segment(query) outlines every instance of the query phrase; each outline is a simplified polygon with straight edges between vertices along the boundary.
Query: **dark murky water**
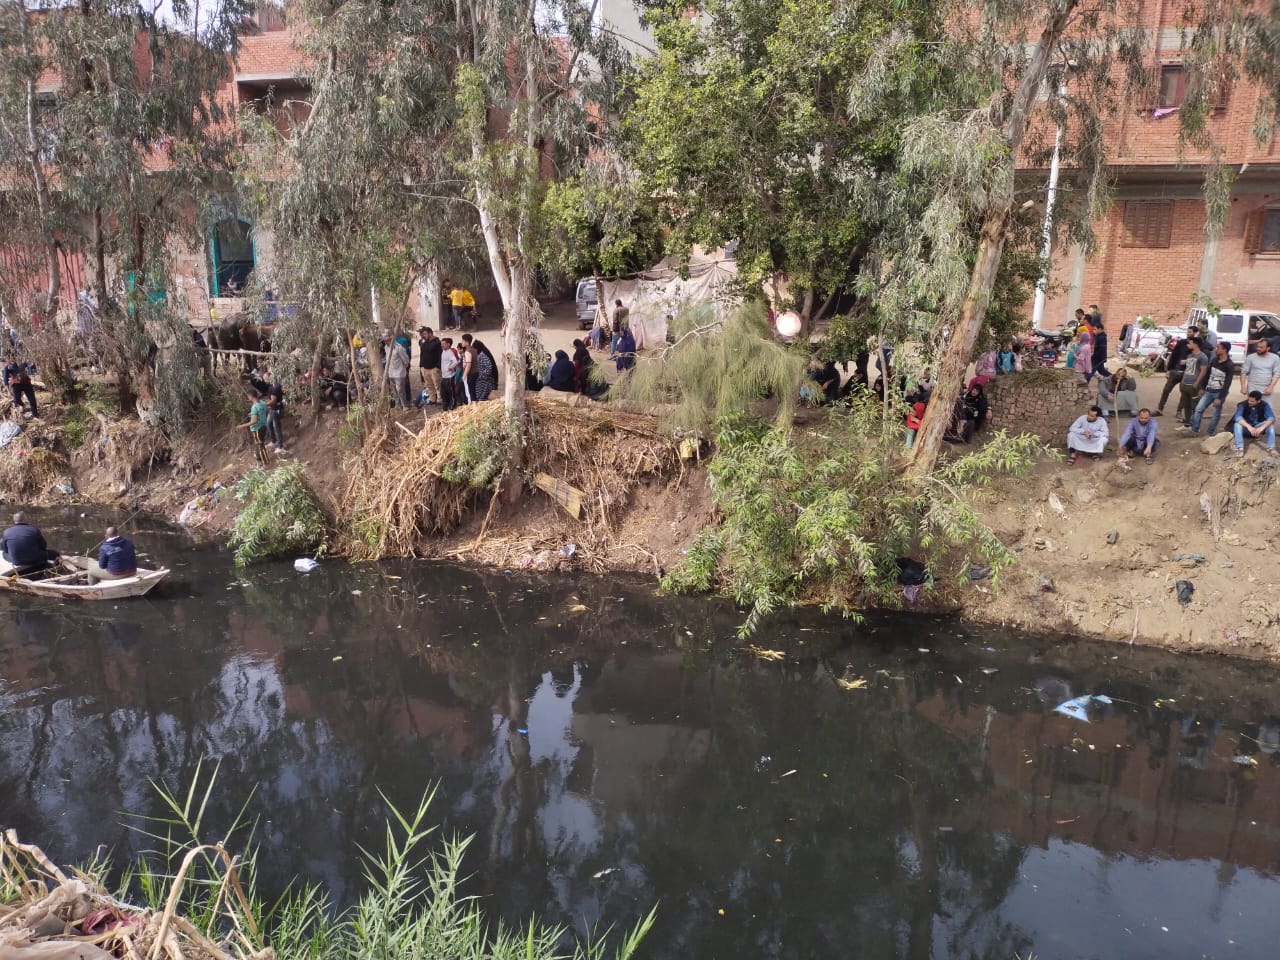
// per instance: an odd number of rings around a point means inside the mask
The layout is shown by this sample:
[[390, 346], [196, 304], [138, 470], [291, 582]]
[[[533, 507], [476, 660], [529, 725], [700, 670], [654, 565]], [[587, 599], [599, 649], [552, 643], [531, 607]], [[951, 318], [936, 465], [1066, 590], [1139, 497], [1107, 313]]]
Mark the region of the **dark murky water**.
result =
[[[189, 551], [180, 535], [156, 529], [138, 535], [140, 546], [175, 566], [174, 583], [153, 599], [114, 605], [59, 605], [0, 594], [0, 820], [70, 862], [108, 843], [120, 856], [147, 847], [124, 815], [160, 812], [151, 779], [184, 786], [203, 756], [222, 763], [213, 826], [224, 825], [249, 795], [271, 887], [298, 876], [325, 881], [341, 903], [360, 891], [357, 843], [376, 839], [386, 812], [377, 788], [406, 807], [439, 782], [433, 814], [446, 831], [476, 834], [467, 866], [492, 915], [518, 920], [532, 913], [577, 927], [632, 922], [656, 903], [660, 914], [644, 955], [661, 958], [993, 957], [1274, 957], [1280, 938], [1280, 689], [1275, 671], [1257, 666], [977, 633], [946, 622], [899, 619], [857, 625], [814, 617], [776, 623], [757, 643], [797, 653], [787, 663], [764, 662], [724, 645], [738, 620], [730, 606], [655, 597], [648, 586], [609, 580], [516, 577], [422, 564], [353, 567], [332, 561], [306, 577], [279, 563], [239, 578], [223, 553]], [[1103, 692], [1113, 698], [1083, 722], [1051, 711], [1068, 697]], [[59, 546], [88, 545], [98, 533], [68, 513]], [[867, 678], [867, 689], [843, 690], [834, 678]]]

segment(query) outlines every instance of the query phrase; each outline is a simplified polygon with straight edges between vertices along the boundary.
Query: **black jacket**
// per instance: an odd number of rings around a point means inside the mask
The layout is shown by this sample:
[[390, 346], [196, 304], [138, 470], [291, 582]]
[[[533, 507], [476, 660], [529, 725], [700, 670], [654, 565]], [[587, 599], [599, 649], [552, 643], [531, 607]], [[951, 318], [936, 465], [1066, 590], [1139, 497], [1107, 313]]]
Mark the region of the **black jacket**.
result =
[[546, 376], [546, 384], [550, 389], [566, 392], [574, 392], [576, 371], [565, 350], [556, 350], [555, 359]]
[[0, 539], [0, 552], [5, 560], [17, 567], [21, 567], [48, 561], [48, 550], [46, 542], [39, 528], [29, 523], [21, 523], [7, 528]]
[[420, 369], [440, 369], [443, 345], [441, 339], [433, 336], [430, 340], [419, 339], [420, 363]]

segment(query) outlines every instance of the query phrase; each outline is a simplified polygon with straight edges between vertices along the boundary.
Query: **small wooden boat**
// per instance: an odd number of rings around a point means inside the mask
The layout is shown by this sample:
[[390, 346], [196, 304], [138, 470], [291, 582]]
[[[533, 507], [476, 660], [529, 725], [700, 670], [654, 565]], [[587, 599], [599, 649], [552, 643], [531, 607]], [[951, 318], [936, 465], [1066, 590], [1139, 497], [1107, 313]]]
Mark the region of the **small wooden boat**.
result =
[[80, 556], [62, 556], [57, 564], [34, 574], [19, 576], [7, 561], [0, 560], [0, 589], [48, 597], [83, 600], [115, 600], [144, 595], [171, 572], [166, 568], [153, 569], [139, 568], [134, 576], [89, 584], [87, 572], [93, 562], [91, 558]]

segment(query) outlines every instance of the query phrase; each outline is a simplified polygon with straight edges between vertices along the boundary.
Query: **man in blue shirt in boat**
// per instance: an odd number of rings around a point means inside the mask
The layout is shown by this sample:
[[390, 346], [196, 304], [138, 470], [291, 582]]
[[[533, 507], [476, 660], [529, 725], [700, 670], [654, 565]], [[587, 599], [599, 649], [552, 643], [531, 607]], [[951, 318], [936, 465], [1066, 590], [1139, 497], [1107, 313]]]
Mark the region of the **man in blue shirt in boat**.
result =
[[136, 550], [132, 541], [120, 535], [115, 527], [111, 526], [105, 530], [106, 538], [100, 547], [98, 560], [90, 565], [87, 572], [90, 585], [104, 580], [117, 580], [137, 576]]
[[14, 568], [13, 572], [19, 575], [26, 575], [46, 568], [59, 559], [58, 551], [50, 550], [39, 528], [27, 522], [25, 516], [21, 511], [13, 515], [13, 523], [0, 537], [0, 556]]

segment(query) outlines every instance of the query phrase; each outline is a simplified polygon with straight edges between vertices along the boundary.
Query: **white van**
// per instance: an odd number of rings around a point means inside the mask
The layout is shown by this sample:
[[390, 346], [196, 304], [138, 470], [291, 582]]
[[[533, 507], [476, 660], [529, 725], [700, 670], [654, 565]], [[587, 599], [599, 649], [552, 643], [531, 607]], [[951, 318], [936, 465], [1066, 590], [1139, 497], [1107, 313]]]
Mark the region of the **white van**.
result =
[[582, 329], [590, 329], [594, 324], [598, 305], [596, 280], [592, 278], [583, 278], [578, 281], [576, 293], [576, 315]]
[[1187, 319], [1187, 326], [1193, 324], [1213, 332], [1218, 340], [1230, 343], [1230, 358], [1237, 364], [1243, 363], [1248, 351], [1248, 342], [1259, 338], [1280, 335], [1280, 317], [1271, 312], [1244, 308], [1218, 308], [1217, 314], [1202, 306], [1191, 310]]

